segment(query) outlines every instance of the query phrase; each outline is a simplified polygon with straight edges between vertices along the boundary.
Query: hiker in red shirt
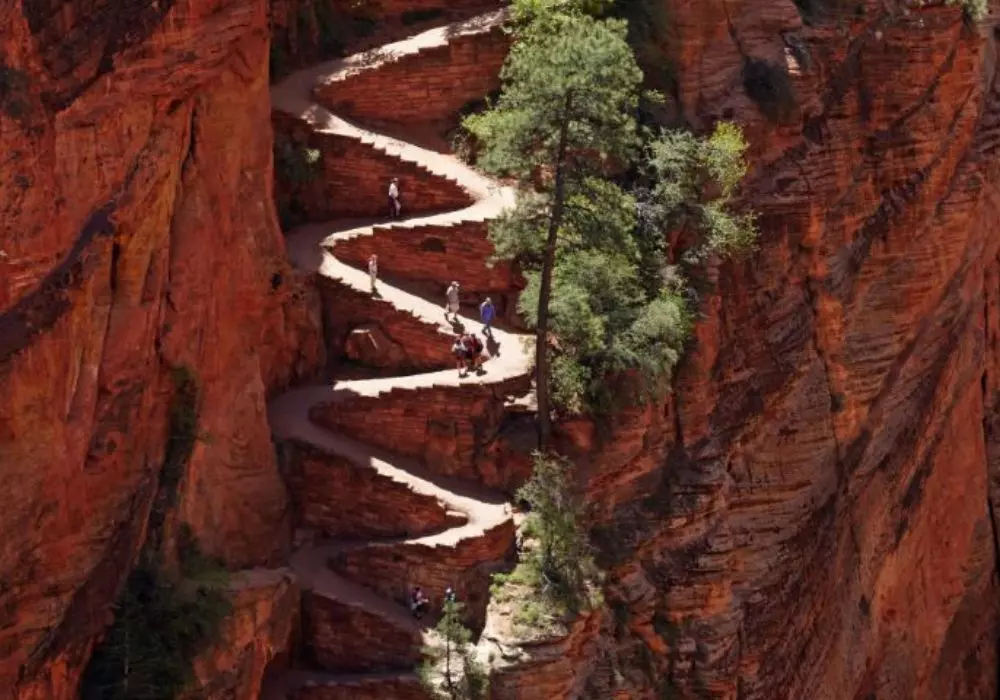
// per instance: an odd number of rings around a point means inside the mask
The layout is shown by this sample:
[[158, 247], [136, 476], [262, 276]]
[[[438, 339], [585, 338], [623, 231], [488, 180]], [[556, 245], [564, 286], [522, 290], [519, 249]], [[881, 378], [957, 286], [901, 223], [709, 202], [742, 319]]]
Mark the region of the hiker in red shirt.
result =
[[484, 347], [482, 341], [474, 334], [467, 334], [463, 339], [463, 344], [465, 348], [468, 368], [470, 371], [475, 370], [478, 374], [482, 374], [481, 366], [484, 360], [483, 353]]

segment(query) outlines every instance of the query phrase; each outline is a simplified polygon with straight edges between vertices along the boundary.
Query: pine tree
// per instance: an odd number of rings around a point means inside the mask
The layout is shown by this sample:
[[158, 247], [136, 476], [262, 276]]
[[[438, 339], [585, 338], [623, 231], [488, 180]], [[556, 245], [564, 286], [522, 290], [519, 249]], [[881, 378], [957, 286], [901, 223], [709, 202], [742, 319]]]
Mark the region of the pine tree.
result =
[[538, 538], [537, 565], [550, 587], [548, 593], [559, 599], [573, 609], [580, 607], [588, 583], [596, 574], [587, 537], [583, 527], [580, 503], [571, 482], [569, 463], [563, 458], [535, 453], [532, 478], [518, 491], [518, 498], [528, 502], [531, 508], [531, 526]]
[[522, 192], [516, 207], [498, 221], [491, 231], [498, 257], [519, 259], [536, 285], [529, 294], [534, 304], [536, 383], [538, 402], [540, 448], [547, 449], [551, 429], [550, 370], [549, 355], [550, 312], [558, 250], [579, 251], [594, 263], [596, 254], [626, 267], [636, 251], [629, 238], [634, 224], [635, 202], [607, 177], [613, 167], [631, 161], [639, 145], [634, 117], [642, 76], [626, 40], [627, 26], [620, 20], [598, 20], [574, 9], [573, 3], [520, 2], [523, 25], [502, 72], [503, 89], [495, 106], [484, 114], [468, 117], [464, 124], [483, 146], [478, 164], [491, 173], [516, 177]]
[[488, 684], [486, 674], [474, 657], [471, 641], [472, 633], [463, 623], [464, 604], [451, 598], [445, 598], [442, 609], [442, 616], [435, 628], [438, 640], [434, 647], [424, 650], [440, 669], [442, 678], [439, 684], [432, 680], [433, 674], [429, 668], [423, 669], [424, 684], [434, 697], [443, 697], [449, 700], [481, 700], [485, 698]]
[[516, 41], [502, 74], [503, 89], [495, 105], [485, 113], [468, 117], [464, 124], [480, 144], [479, 165], [491, 173], [515, 178], [519, 188], [517, 205], [490, 225], [497, 258], [518, 260], [528, 282], [519, 300], [519, 311], [535, 331], [535, 371], [540, 452], [548, 452], [553, 408], [568, 413], [609, 411], [628, 394], [610, 389], [609, 376], [638, 372], [645, 392], [662, 386], [679, 360], [691, 325], [691, 290], [686, 281], [691, 267], [752, 249], [757, 233], [753, 215], [738, 213], [734, 206], [737, 186], [747, 172], [745, 140], [738, 126], [722, 122], [707, 140], [683, 131], [640, 131], [635, 119], [643, 77], [627, 41], [627, 23], [616, 19], [599, 19], [585, 13], [607, 9], [607, 0], [514, 0]]

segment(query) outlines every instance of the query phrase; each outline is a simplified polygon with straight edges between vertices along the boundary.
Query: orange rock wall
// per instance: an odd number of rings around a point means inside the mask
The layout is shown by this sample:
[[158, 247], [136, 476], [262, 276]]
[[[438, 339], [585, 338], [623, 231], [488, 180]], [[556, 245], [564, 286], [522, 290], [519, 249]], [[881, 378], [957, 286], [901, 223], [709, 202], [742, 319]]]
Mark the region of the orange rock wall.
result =
[[272, 36], [272, 68], [279, 74], [284, 74], [296, 68], [334, 57], [351, 54], [379, 45], [404, 38], [427, 28], [438, 25], [447, 18], [465, 18], [496, 7], [495, 0], [364, 0], [270, 0]]
[[[376, 326], [394, 347], [389, 364], [395, 371], [426, 371], [454, 367], [455, 363], [451, 350], [454, 339], [453, 334], [437, 331], [410, 314], [399, 310], [386, 301], [365, 293], [359, 293], [346, 286], [324, 278], [319, 282], [324, 302], [323, 306], [326, 324], [326, 333], [332, 363], [347, 355], [350, 335], [353, 330], [361, 326]], [[444, 306], [442, 297], [442, 322], [444, 322]]]
[[[457, 476], [501, 488], [509, 484], [510, 474], [500, 469], [490, 448], [500, 429], [503, 418], [505, 395], [527, 392], [528, 386], [520, 386], [519, 380], [510, 380], [507, 386], [499, 384], [495, 392], [481, 385], [468, 384], [457, 387], [436, 386], [422, 390], [419, 403], [415, 404], [409, 391], [400, 389], [374, 397], [360, 396], [345, 398], [334, 404], [312, 408], [311, 418], [319, 425], [334, 431], [342, 431], [363, 442], [375, 442], [398, 454], [422, 460], [431, 470], [444, 475]], [[463, 415], [455, 415], [460, 406]]]
[[[582, 615], [573, 621], [565, 635], [534, 641], [519, 650], [522, 655], [513, 664], [506, 666], [501, 662], [496, 664], [490, 679], [491, 700], [548, 700], [552, 698], [573, 698], [584, 697], [589, 691], [588, 682], [600, 653], [602, 622], [602, 615], [599, 611]], [[607, 694], [601, 696], [608, 700], [614, 696]], [[491, 630], [487, 629], [485, 633], [489, 638]]]
[[377, 228], [374, 236], [361, 236], [337, 243], [335, 255], [342, 262], [364, 268], [371, 254], [378, 254], [379, 274], [392, 279], [408, 281], [415, 276], [415, 268], [419, 267], [421, 276], [429, 277], [442, 283], [427, 292], [443, 300], [446, 289], [451, 280], [460, 282], [463, 301], [475, 307], [485, 296], [490, 295], [497, 309], [498, 316], [503, 316], [505, 310], [513, 307], [516, 296], [510, 292], [523, 286], [523, 282], [513, 270], [511, 263], [499, 262], [492, 266], [485, 264], [496, 253], [484, 225], [465, 224], [460, 227], [448, 226], [428, 226], [417, 229]]
[[388, 214], [388, 187], [393, 176], [399, 179], [400, 200], [404, 217], [417, 213], [441, 212], [467, 206], [473, 202], [457, 184], [437, 178], [427, 178], [420, 166], [388, 156], [348, 138], [325, 134], [303, 133], [300, 125], [286, 115], [275, 114], [275, 128], [288, 135], [301, 148], [314, 148], [322, 153], [321, 165], [313, 179], [304, 183], [292, 184], [278, 166], [277, 181], [280, 196], [293, 189], [312, 221], [327, 221], [338, 218], [365, 217], [385, 218]]
[[288, 569], [250, 571], [234, 576], [232, 584], [234, 589], [232, 598], [234, 611], [220, 629], [220, 641], [195, 661], [196, 690], [183, 696], [184, 700], [195, 700], [203, 698], [231, 698], [235, 700], [256, 700], [267, 665], [289, 648], [291, 638], [299, 622], [299, 589]]
[[[996, 696], [997, 562], [989, 485], [998, 481], [991, 463], [995, 416], [997, 257], [994, 214], [997, 201], [996, 129], [1000, 98], [991, 41], [965, 26], [959, 9], [930, 6], [901, 13], [869, 1], [860, 15], [805, 26], [793, 2], [667, 2], [676, 24], [680, 106], [698, 126], [724, 116], [742, 121], [753, 145], [753, 166], [743, 193], [762, 217], [761, 249], [748, 261], [712, 271], [696, 338], [677, 376], [675, 397], [658, 411], [626, 418], [607, 437], [569, 426], [568, 444], [591, 445], [585, 461], [603, 563], [612, 570], [611, 603], [627, 608], [627, 622], [615, 644], [621, 665], [645, 663], [644, 673], [618, 681], [629, 697], [804, 698], [992, 698]], [[767, 120], [742, 85], [747, 56], [788, 71], [795, 106], [782, 126]]]
[[306, 593], [303, 597], [303, 642], [318, 667], [336, 672], [365, 672], [396, 669], [409, 670], [420, 663], [422, 642], [419, 636], [386, 624], [385, 620], [360, 608], [348, 606], [321, 596]]
[[413, 492], [407, 485], [395, 482], [368, 470], [360, 470], [344, 459], [322, 453], [302, 443], [286, 443], [287, 467], [284, 473], [299, 525], [316, 530], [331, 538], [350, 539], [381, 537], [417, 536], [442, 530], [454, 524], [459, 514], [450, 517], [443, 503], [432, 497]]
[[[458, 37], [443, 47], [422, 50], [418, 56], [390, 62], [351, 77], [321, 86], [315, 90], [315, 99], [335, 113], [362, 119], [387, 119], [399, 123], [410, 123], [418, 121], [443, 122], [451, 120], [466, 104], [480, 100], [490, 91], [500, 87], [499, 73], [509, 49], [510, 37], [498, 28], [486, 36]], [[422, 70], [412, 71], [413, 62], [418, 62]]]
[[312, 371], [322, 360], [316, 297], [288, 267], [271, 200], [266, 8], [262, 2], [162, 0], [157, 4], [129, 2], [49, 4], [16, 0], [0, 7], [0, 51], [9, 83], [0, 102], [0, 318], [0, 473], [6, 486], [0, 517], [0, 696], [22, 698], [72, 698], [93, 639], [110, 620], [110, 608], [144, 539], [146, 518], [164, 453], [172, 366], [186, 366], [200, 382], [198, 442], [183, 481], [177, 510], [208, 550], [236, 568], [279, 561], [287, 542], [282, 530], [286, 507], [263, 410], [267, 394]]
[[465, 606], [465, 624], [474, 629], [481, 629], [489, 600], [489, 586], [492, 573], [508, 568], [513, 556], [514, 527], [510, 521], [489, 530], [480, 538], [463, 540], [450, 552], [441, 548], [414, 543], [392, 548], [372, 544], [339, 553], [330, 559], [329, 564], [332, 570], [375, 591], [382, 596], [406, 605], [413, 587], [419, 585], [430, 599], [432, 609], [439, 609], [447, 588], [451, 587]]

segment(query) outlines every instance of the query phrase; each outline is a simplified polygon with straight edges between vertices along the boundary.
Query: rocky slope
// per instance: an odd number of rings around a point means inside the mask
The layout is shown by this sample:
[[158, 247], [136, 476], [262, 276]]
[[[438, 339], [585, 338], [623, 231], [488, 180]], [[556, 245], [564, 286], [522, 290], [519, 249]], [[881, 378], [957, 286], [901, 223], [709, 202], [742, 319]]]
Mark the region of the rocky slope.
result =
[[289, 547], [283, 524], [287, 507], [264, 414], [266, 397], [319, 365], [322, 353], [312, 292], [290, 271], [271, 199], [271, 155], [267, 74], [268, 14], [264, 1], [180, 0], [49, 3], [17, 0], [0, 5], [0, 389], [0, 473], [4, 489], [0, 525], [0, 697], [70, 698], [95, 635], [109, 621], [109, 609], [140, 547], [168, 436], [168, 404], [179, 375], [195, 379], [198, 441], [182, 479], [175, 513], [192, 527], [204, 549], [236, 568], [279, 562]]

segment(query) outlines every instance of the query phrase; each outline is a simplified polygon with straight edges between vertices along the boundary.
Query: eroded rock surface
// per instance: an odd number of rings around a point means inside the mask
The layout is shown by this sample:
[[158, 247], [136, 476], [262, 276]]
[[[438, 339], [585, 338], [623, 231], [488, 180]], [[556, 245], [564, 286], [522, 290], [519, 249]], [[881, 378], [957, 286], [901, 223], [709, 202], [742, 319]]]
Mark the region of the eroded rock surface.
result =
[[[617, 643], [623, 659], [635, 658], [636, 639], [655, 653], [643, 660], [651, 679], [633, 689], [634, 697], [652, 697], [665, 686], [681, 695], [739, 698], [995, 698], [996, 552], [990, 505], [991, 462], [995, 398], [997, 138], [998, 90], [992, 41], [965, 24], [960, 9], [931, 2], [907, 12], [869, 1], [849, 17], [805, 26], [793, 2], [668, 3], [677, 25], [682, 110], [698, 123], [726, 116], [746, 122], [756, 157], [745, 194], [762, 216], [761, 249], [749, 262], [722, 267], [670, 403], [641, 429], [590, 452], [598, 510], [607, 516], [597, 532], [630, 615]], [[773, 124], [747, 93], [762, 94], [746, 75], [750, 61], [765, 62], [779, 84], [785, 74], [793, 100]], [[618, 454], [604, 464], [601, 449]]]
[[313, 371], [322, 355], [316, 296], [288, 264], [272, 201], [267, 68], [267, 9], [264, 2], [188, 1], [49, 3], [17, 0], [0, 5], [0, 154], [0, 391], [0, 465], [4, 494], [0, 517], [0, 695], [22, 698], [71, 698], [94, 637], [110, 622], [110, 607], [144, 539], [146, 518], [164, 458], [173, 370], [180, 367], [197, 381], [197, 443], [177, 496], [179, 517], [191, 525], [204, 550], [236, 568], [281, 562], [288, 545], [282, 528], [287, 507], [263, 411], [268, 394]]

